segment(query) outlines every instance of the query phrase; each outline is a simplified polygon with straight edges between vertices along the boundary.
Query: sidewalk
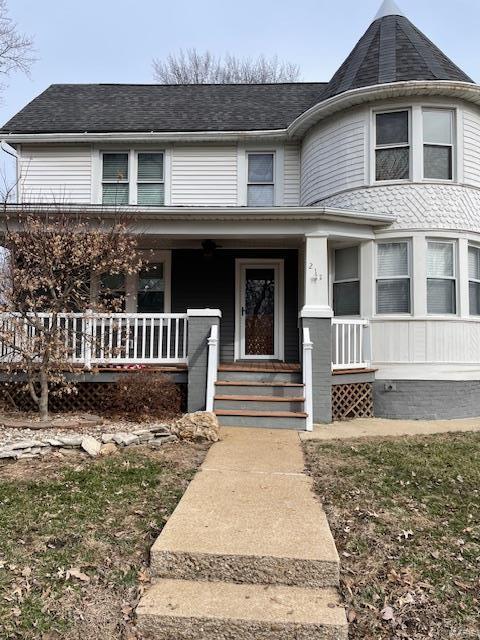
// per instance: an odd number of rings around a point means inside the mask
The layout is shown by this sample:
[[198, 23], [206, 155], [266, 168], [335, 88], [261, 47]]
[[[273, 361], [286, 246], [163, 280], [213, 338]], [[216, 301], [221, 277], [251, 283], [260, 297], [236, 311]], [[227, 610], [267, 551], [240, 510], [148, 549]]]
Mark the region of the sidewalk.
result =
[[301, 441], [312, 440], [324, 440], [349, 439], [368, 437], [384, 437], [424, 435], [448, 433], [475, 432], [480, 431], [480, 418], [470, 418], [454, 420], [442, 420], [432, 421], [394, 420], [370, 418], [341, 422], [336, 422], [330, 425], [315, 425], [313, 432], [300, 432]]

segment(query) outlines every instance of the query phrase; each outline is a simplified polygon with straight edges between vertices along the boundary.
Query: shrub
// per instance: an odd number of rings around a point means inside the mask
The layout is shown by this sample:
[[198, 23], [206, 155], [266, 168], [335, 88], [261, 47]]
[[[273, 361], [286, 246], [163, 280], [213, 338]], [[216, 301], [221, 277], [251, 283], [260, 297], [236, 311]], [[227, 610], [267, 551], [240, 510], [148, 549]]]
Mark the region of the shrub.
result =
[[175, 417], [182, 413], [182, 392], [179, 385], [173, 382], [165, 375], [144, 370], [123, 374], [110, 388], [107, 398], [106, 412], [113, 414], [136, 419], [160, 418], [164, 419]]

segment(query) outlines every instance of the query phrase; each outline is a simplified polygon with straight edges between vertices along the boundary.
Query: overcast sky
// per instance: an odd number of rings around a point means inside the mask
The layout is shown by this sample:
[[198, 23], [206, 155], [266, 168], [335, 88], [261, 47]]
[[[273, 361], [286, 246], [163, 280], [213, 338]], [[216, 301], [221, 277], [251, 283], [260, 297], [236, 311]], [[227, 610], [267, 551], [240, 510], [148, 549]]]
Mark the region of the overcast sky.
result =
[[[161, 58], [180, 48], [196, 47], [200, 50], [208, 49], [217, 54], [229, 52], [243, 56], [260, 54], [275, 55], [298, 64], [302, 71], [302, 81], [328, 81], [369, 25], [380, 5], [380, 0], [242, 0], [238, 2], [227, 0], [64, 0], [9, 0], [10, 13], [23, 32], [33, 35], [38, 60], [33, 67], [30, 79], [17, 75], [9, 80], [0, 105], [0, 120], [4, 123], [28, 102], [52, 83], [147, 83], [152, 81], [152, 57]], [[476, 81], [480, 81], [480, 0], [398, 0], [399, 7], [419, 28]]]

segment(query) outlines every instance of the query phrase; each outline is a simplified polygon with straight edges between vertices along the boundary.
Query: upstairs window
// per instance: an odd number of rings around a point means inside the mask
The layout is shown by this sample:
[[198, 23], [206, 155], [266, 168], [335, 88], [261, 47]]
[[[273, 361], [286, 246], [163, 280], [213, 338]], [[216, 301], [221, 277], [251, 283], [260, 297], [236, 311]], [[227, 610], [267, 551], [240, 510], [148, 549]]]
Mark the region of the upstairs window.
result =
[[376, 145], [375, 149], [376, 181], [408, 180], [410, 176], [410, 114], [408, 110], [376, 114]]
[[381, 243], [377, 245], [377, 280], [376, 284], [377, 304], [377, 314], [384, 314], [410, 313], [410, 274], [409, 243], [405, 241], [397, 242]]
[[359, 267], [359, 254], [358, 247], [349, 247], [351, 248], [337, 249], [334, 253], [334, 260], [335, 278], [333, 286], [333, 307], [335, 316], [356, 316], [360, 315], [360, 290]]
[[163, 153], [147, 153], [139, 152], [137, 156], [137, 204], [140, 205], [160, 206], [164, 204], [164, 157]]
[[480, 248], [475, 246], [469, 245], [468, 250], [469, 276], [469, 297], [470, 315], [480, 315]]
[[274, 206], [274, 153], [248, 153], [248, 160], [247, 205], [252, 207]]
[[423, 109], [423, 153], [424, 179], [447, 180], [453, 180], [453, 111], [445, 109]]
[[429, 241], [427, 244], [427, 310], [429, 314], [456, 314], [456, 294], [455, 243], [452, 241]]
[[102, 184], [102, 203], [106, 205], [120, 206], [129, 204], [129, 153], [103, 153]]

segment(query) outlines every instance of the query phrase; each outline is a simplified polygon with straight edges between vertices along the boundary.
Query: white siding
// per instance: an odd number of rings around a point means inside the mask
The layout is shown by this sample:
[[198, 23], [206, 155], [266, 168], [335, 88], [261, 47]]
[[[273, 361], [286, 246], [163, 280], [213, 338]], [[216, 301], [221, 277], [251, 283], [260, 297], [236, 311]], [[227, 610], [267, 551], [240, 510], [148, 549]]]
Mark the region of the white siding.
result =
[[406, 320], [399, 321], [392, 320], [374, 320], [371, 325], [372, 335], [373, 362], [375, 366], [402, 364], [432, 364], [436, 363], [455, 364], [480, 364], [480, 321], [456, 320]]
[[298, 206], [300, 198], [300, 149], [298, 144], [286, 144], [284, 152], [284, 194], [283, 198], [285, 206]]
[[198, 147], [173, 147], [171, 158], [171, 205], [230, 206], [237, 204], [237, 146], [200, 146]]
[[473, 107], [469, 107], [464, 109], [464, 179], [465, 183], [478, 187], [480, 187], [480, 110]]
[[20, 152], [19, 168], [20, 172], [19, 185], [20, 197], [23, 202], [69, 202], [86, 204], [91, 202], [91, 187], [92, 173], [91, 150], [90, 146], [79, 145], [74, 147], [60, 146], [27, 147], [23, 146]]
[[365, 182], [366, 166], [366, 135], [367, 111], [358, 111], [351, 114], [345, 114], [334, 120], [319, 125], [306, 135], [302, 149], [301, 164], [302, 168], [301, 189], [301, 205], [312, 205], [323, 198], [343, 190], [363, 186]]

